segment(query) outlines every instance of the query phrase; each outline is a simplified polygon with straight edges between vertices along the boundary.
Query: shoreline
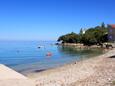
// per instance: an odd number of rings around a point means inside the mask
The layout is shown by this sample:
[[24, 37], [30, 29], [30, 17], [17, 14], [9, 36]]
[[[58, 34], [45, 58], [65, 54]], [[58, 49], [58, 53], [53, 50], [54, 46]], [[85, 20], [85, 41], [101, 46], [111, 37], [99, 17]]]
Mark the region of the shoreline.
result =
[[57, 69], [58, 69], [71, 65], [78, 63], [80, 63], [84, 61], [89, 59], [98, 57], [110, 51], [111, 50], [106, 49], [108, 50], [103, 50], [103, 53], [99, 55], [93, 56], [95, 57], [90, 56], [89, 58], [84, 58], [80, 60], [71, 62], [69, 63], [65, 63], [65, 64], [54, 67], [50, 68], [43, 69], [45, 68], [41, 69], [35, 70], [31, 72], [28, 73], [24, 72], [26, 73], [21, 73], [26, 76], [30, 76], [36, 74], [49, 71], [52, 70], [50, 71]]
[[[83, 55], [81, 54], [81, 56], [78, 57], [76, 56], [77, 58], [79, 58], [79, 59], [70, 60], [70, 61], [69, 60], [67, 61], [65, 60], [65, 62], [62, 63], [61, 62], [60, 60], [58, 62], [57, 65], [54, 64], [54, 65], [52, 64], [52, 66], [48, 66], [48, 63], [47, 63], [47, 67], [45, 67], [46, 65], [42, 67], [39, 68], [39, 64], [35, 64], [33, 65], [33, 69], [31, 65], [26, 65], [30, 67], [27, 70], [26, 69], [25, 70], [17, 71], [23, 74], [23, 75], [27, 75], [32, 73], [38, 73], [43, 71], [51, 70], [52, 69], [58, 68], [66, 65], [69, 65], [69, 64], [75, 63], [75, 62], [78, 62], [83, 60], [85, 60], [96, 56], [102, 55], [109, 50], [105, 51], [105, 49], [99, 49], [99, 51], [98, 51], [98, 48], [95, 49], [89, 49], [89, 50], [88, 49], [83, 49], [83, 52], [82, 53], [85, 51], [86, 53], [88, 53], [87, 55]], [[78, 51], [77, 53], [79, 53], [79, 50], [75, 49], [76, 51]], [[36, 65], [36, 68], [34, 68], [34, 65]], [[25, 65], [22, 65], [22, 67]], [[91, 51], [90, 53], [89, 51]], [[61, 58], [63, 58], [63, 56]], [[71, 48], [71, 47], [70, 47]], [[81, 50], [82, 51], [82, 50]], [[89, 53], [88, 52], [89, 52]], [[51, 57], [52, 58], [52, 57]], [[58, 60], [58, 59], [57, 59]], [[21, 66], [20, 67], [21, 67]]]
[[[59, 45], [64, 46], [72, 46], [79, 49], [93, 49], [97, 48], [110, 49], [115, 48], [115, 44], [113, 43], [108, 43], [110, 42], [106, 43], [101, 44], [103, 45], [98, 45], [94, 44], [96, 45], [90, 45], [92, 46], [85, 45], [81, 43], [65, 43], [57, 44], [57, 45], [61, 46]], [[107, 45], [108, 45], [108, 46], [107, 47]]]
[[[4, 73], [4, 75], [9, 75], [6, 77], [10, 76], [10, 78], [2, 78], [1, 76], [0, 85], [1, 86], [10, 86], [8, 85], [17, 86], [114, 86], [113, 82], [115, 81], [115, 48], [112, 50], [107, 51], [105, 54], [104, 54], [94, 57], [84, 60], [75, 62], [70, 64], [66, 64], [63, 66], [51, 69], [46, 70], [41, 72], [28, 74], [25, 76], [24, 76], [26, 79], [21, 78], [19, 79], [15, 78], [19, 76], [15, 76], [14, 71], [17, 75], [17, 72], [9, 68], [4, 66], [3, 69], [7, 69], [8, 70], [3, 70], [4, 71], [6, 72], [1, 72], [1, 74]], [[6, 71], [9, 70], [9, 72]], [[22, 77], [24, 75], [20, 76]], [[1, 69], [2, 70], [2, 67]]]
[[[45, 72], [54, 71], [59, 69], [64, 68], [71, 65], [78, 64], [79, 63], [80, 64], [85, 61], [92, 59], [101, 57], [102, 56], [111, 51], [113, 50], [105, 49], [104, 53], [103, 54], [92, 57], [92, 56], [88, 58], [86, 58], [76, 61], [70, 63], [66, 63], [60, 66], [58, 66], [54, 68], [44, 69], [40, 69], [39, 71], [39, 69], [32, 72], [30, 72], [24, 75], [26, 76], [30, 76], [31, 78], [31, 74], [33, 76], [35, 74], [44, 73]], [[115, 48], [114, 49], [115, 51]]]
[[[79, 85], [75, 85], [76, 83], [81, 82], [83, 83], [79, 83], [79, 84], [83, 84], [84, 83], [82, 81], [91, 76], [95, 75], [97, 70], [100, 73], [104, 71], [101, 71], [95, 68], [100, 68], [100, 64], [101, 65], [104, 67], [101, 69], [106, 68], [106, 65], [109, 62], [105, 62], [105, 63], [103, 62], [107, 60], [111, 60], [111, 58], [107, 58], [112, 56], [115, 55], [115, 49], [111, 50], [110, 50], [106, 53], [102, 55], [96, 57], [81, 61], [70, 64], [65, 65], [61, 67], [51, 69], [43, 71], [44, 72], [32, 73], [27, 75], [27, 77], [28, 77], [34, 80], [37, 86], [55, 86], [53, 85], [60, 86], [77, 86]], [[114, 64], [115, 66], [115, 62], [113, 63], [112, 61], [112, 63], [108, 65], [111, 67], [115, 67]], [[96, 86], [96, 85], [92, 84], [90, 85], [90, 84], [87, 86]], [[115, 74], [112, 74], [114, 78], [115, 80]], [[97, 86], [98, 86], [98, 84], [106, 84], [104, 83], [98, 83], [97, 85]], [[113, 72], [114, 68], [112, 71], [112, 73], [115, 72], [114, 70]], [[107, 68], [106, 71], [109, 71]], [[85, 85], [81, 85], [79, 86], [84, 86]], [[114, 58], [113, 62], [115, 60]], [[94, 82], [89, 82], [92, 83]], [[105, 65], [103, 65], [104, 63]], [[86, 85], [86, 82], [85, 83]]]

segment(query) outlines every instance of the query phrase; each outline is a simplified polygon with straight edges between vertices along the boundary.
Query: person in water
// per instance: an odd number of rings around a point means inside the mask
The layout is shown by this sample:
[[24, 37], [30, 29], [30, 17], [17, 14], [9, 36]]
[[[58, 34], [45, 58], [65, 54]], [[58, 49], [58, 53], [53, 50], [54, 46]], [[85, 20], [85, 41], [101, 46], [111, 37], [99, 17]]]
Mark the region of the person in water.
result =
[[45, 55], [48, 56], [52, 56], [52, 54], [53, 53], [49, 52]]

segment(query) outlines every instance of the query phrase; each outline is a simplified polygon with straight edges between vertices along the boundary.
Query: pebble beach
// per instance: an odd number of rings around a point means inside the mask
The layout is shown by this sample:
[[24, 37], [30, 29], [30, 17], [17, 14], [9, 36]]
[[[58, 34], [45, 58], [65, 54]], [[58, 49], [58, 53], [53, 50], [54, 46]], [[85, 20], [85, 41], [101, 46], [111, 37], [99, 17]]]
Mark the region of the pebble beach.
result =
[[114, 84], [112, 83], [115, 79], [115, 56], [114, 58], [115, 53], [115, 49], [111, 50], [107, 51], [108, 52], [104, 54], [97, 57], [92, 58], [82, 61], [76, 62], [71, 64], [65, 65], [61, 67], [53, 69], [51, 69], [41, 72], [28, 74], [27, 77], [28, 77], [34, 81], [36, 85], [37, 86], [114, 86]]

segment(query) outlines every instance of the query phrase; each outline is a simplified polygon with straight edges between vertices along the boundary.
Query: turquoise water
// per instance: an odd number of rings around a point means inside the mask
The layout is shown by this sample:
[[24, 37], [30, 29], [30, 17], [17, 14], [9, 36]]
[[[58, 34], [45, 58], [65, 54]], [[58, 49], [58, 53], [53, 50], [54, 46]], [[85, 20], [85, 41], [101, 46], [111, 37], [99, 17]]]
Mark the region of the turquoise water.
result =
[[[87, 49], [83, 50], [76, 49], [73, 47], [67, 47], [57, 46], [53, 44], [56, 42], [52, 41], [0, 41], [0, 63], [4, 64], [10, 67], [19, 72], [23, 73], [27, 73], [32, 72], [45, 70], [51, 68], [52, 68], [66, 64], [70, 63], [84, 59], [86, 59], [90, 57], [102, 54], [104, 52], [100, 49], [86, 50]], [[53, 53], [51, 54], [53, 55], [49, 57], [45, 55], [49, 52]], [[40, 46], [44, 46], [40, 48], [37, 47]]]

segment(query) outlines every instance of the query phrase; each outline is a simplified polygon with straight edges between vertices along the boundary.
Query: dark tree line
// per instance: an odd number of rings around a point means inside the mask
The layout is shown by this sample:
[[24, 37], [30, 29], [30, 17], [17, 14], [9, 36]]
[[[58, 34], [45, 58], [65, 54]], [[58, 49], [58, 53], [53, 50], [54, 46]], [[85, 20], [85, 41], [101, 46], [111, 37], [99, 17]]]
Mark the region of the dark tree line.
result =
[[104, 23], [102, 23], [101, 26], [97, 26], [92, 28], [88, 28], [85, 32], [84, 34], [83, 29], [81, 29], [79, 34], [73, 32], [68, 34], [63, 35], [58, 38], [58, 41], [61, 41], [63, 43], [83, 43], [85, 45], [90, 45], [88, 46], [92, 45], [96, 45], [95, 44], [101, 45], [103, 43], [108, 41], [108, 36], [107, 38], [108, 34], [107, 28]]

